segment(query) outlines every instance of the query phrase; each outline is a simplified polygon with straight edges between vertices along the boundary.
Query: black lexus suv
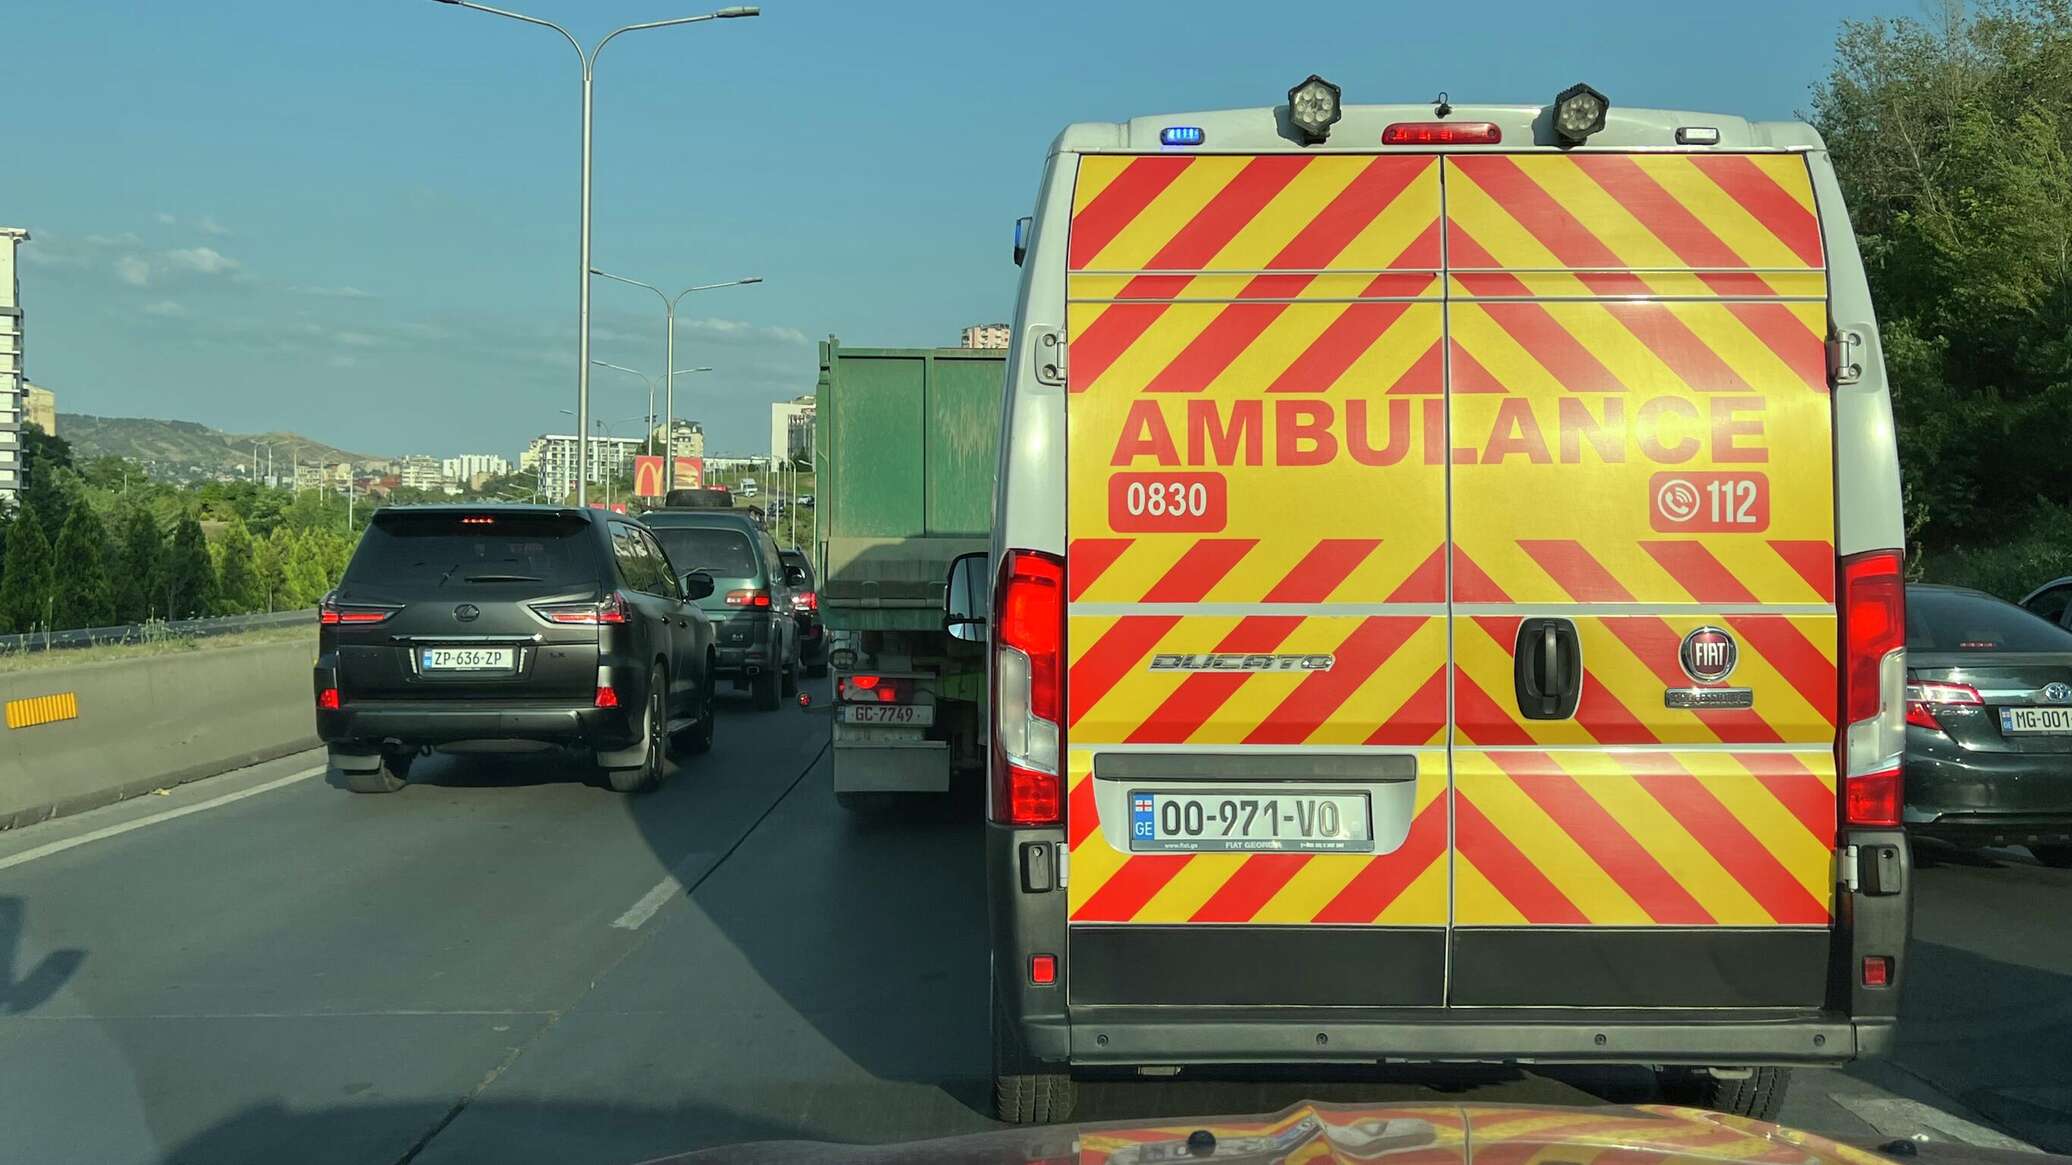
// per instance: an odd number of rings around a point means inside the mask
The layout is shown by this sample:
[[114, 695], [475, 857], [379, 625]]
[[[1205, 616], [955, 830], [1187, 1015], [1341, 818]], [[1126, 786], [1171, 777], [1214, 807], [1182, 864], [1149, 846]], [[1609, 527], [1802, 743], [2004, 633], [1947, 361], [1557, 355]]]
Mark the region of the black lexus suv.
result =
[[412, 759], [433, 748], [458, 752], [511, 752], [569, 746], [594, 759], [610, 786], [624, 793], [655, 786], [675, 749], [701, 753], [712, 746], [716, 654], [710, 621], [697, 605], [714, 587], [709, 574], [678, 575], [653, 533], [638, 521], [599, 510], [529, 506], [440, 505], [385, 508], [375, 513], [337, 589], [322, 601], [315, 681], [317, 730], [344, 785], [357, 792], [394, 792], [406, 782]]

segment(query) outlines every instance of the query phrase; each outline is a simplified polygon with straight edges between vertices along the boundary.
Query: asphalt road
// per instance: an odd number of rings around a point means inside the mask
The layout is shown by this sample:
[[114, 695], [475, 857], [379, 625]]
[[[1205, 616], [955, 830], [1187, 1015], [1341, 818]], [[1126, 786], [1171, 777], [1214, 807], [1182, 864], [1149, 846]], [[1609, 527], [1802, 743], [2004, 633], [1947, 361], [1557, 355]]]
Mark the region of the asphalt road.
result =
[[[920, 821], [856, 822], [832, 802], [824, 710], [755, 714], [740, 702], [723, 710], [717, 750], [686, 765], [658, 794], [629, 800], [575, 781], [555, 758], [440, 758], [397, 796], [357, 798], [327, 784], [310, 753], [0, 838], [0, 1158], [43, 1161], [318, 1162], [621, 1161], [749, 1139], [895, 1140], [987, 1129], [986, 959], [975, 804], [950, 805]], [[1843, 1073], [1799, 1073], [1785, 1121], [1854, 1138], [1911, 1134], [1992, 1144], [2000, 1134], [2072, 1152], [2072, 930], [2063, 924], [2072, 872], [2043, 870], [2015, 850], [1921, 870], [1902, 1055]], [[1646, 1078], [1623, 1073], [1455, 1072], [1410, 1072], [1320, 1085], [1232, 1080], [1106, 1083], [1082, 1087], [1083, 1119], [1263, 1111], [1300, 1099], [1586, 1103], [1649, 1099]]]

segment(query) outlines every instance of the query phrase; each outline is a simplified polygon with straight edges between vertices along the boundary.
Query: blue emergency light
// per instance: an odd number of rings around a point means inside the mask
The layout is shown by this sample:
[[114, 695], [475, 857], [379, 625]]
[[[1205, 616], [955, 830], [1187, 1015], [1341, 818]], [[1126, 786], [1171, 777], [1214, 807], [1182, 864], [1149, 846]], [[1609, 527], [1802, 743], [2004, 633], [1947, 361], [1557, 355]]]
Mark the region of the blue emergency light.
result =
[[1205, 139], [1204, 130], [1197, 126], [1170, 126], [1162, 129], [1160, 136], [1161, 144], [1167, 146], [1193, 146], [1202, 144]]

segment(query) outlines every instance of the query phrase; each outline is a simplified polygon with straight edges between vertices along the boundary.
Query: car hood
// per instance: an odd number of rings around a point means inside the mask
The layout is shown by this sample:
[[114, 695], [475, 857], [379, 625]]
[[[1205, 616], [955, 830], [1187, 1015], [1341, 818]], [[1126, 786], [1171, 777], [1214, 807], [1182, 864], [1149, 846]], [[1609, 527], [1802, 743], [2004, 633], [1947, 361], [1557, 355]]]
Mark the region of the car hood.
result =
[[1303, 1104], [1265, 1115], [1051, 1126], [871, 1147], [795, 1141], [737, 1145], [655, 1160], [659, 1162], [918, 1162], [930, 1165], [1019, 1165], [1030, 1162], [1082, 1165], [1185, 1165], [1192, 1162], [1384, 1163], [1394, 1165], [1523, 1165], [1533, 1162], [1585, 1165], [1599, 1159], [1624, 1165], [1694, 1165], [1703, 1161], [1747, 1165], [1892, 1165], [1896, 1162], [2024, 1162], [2033, 1165], [2072, 1158], [1907, 1142], [1893, 1155], [1746, 1118], [1672, 1106], [1596, 1107], [1446, 1105], [1438, 1106]]

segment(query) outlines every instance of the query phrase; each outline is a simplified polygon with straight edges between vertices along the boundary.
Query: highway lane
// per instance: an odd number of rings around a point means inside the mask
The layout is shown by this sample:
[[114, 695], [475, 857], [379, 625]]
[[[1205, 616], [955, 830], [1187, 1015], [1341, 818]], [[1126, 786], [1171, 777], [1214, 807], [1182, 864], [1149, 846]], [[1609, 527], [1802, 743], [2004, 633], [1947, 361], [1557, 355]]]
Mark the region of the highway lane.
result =
[[[0, 838], [0, 1127], [22, 1160], [620, 1161], [752, 1138], [884, 1141], [988, 1129], [981, 852], [970, 799], [912, 821], [856, 821], [832, 802], [824, 710], [756, 714], [735, 703], [722, 714], [720, 745], [653, 796], [629, 800], [569, 780], [545, 758], [440, 760], [421, 783], [393, 797], [353, 797], [315, 777], [10, 867], [8, 856], [266, 783], [309, 767], [301, 757]], [[2066, 1148], [2049, 1116], [2062, 1078], [2072, 955], [2063, 936], [2038, 937], [2072, 880], [2007, 853], [1923, 870], [1906, 1045], [1898, 1062], [1799, 1076], [1785, 1120], [1847, 1135], [1992, 1136], [1964, 1120], [1995, 1122], [2029, 1140]], [[1644, 1075], [1451, 1070], [1406, 1072], [1319, 1085], [1235, 1080], [1116, 1082], [1083, 1087], [1081, 1117], [1107, 1119], [1274, 1109], [1297, 1099], [1586, 1103], [1651, 1099]]]

